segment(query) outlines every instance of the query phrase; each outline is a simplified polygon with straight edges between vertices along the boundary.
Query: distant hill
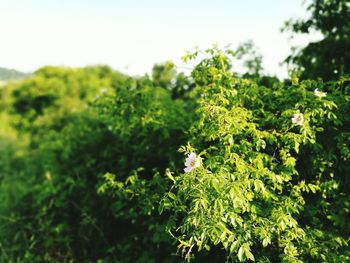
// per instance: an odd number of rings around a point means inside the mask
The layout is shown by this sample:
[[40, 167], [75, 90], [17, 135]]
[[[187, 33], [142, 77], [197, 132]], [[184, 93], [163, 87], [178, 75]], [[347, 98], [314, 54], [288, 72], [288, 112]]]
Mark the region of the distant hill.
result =
[[13, 69], [9, 69], [0, 67], [0, 81], [16, 80], [25, 78], [25, 77], [29, 75], [27, 74]]

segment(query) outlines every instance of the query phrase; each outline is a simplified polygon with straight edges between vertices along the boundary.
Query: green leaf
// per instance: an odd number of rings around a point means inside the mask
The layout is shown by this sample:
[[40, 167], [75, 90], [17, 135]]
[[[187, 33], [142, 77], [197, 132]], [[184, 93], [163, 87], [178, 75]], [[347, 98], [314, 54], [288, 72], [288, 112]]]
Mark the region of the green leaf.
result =
[[238, 258], [241, 263], [244, 259], [244, 249], [243, 244], [239, 249], [237, 255]]

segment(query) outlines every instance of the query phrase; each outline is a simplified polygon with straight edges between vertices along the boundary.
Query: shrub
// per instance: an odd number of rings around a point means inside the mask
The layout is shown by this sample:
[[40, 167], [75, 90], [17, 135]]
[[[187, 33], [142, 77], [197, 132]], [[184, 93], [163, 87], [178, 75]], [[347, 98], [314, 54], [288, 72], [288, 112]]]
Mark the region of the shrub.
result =
[[[212, 58], [200, 63], [195, 69], [193, 75], [197, 84], [195, 92], [199, 105], [196, 112], [200, 118], [191, 124], [189, 144], [179, 149], [186, 154], [196, 152], [203, 158], [202, 165], [188, 173], [180, 173], [176, 169], [173, 188], [162, 200], [162, 209], [168, 209], [170, 216], [168, 227], [178, 241], [178, 247], [184, 256], [189, 259], [198, 252], [220, 246], [226, 251], [227, 257], [241, 261], [249, 260], [262, 262], [271, 261], [299, 262], [312, 261], [343, 262], [349, 260], [350, 252], [348, 248], [349, 228], [343, 223], [349, 215], [348, 191], [349, 187], [348, 175], [349, 145], [349, 79], [345, 78], [337, 82], [324, 83], [315, 81], [304, 81], [299, 84], [296, 78], [290, 87], [281, 84], [268, 88], [258, 86], [254, 81], [236, 78], [228, 71], [225, 62], [228, 56], [216, 50]], [[320, 98], [318, 90], [328, 92], [326, 97]], [[301, 122], [292, 121], [299, 115], [303, 116]]]
[[[309, 80], [300, 82], [296, 76], [284, 83], [269, 77], [244, 79], [232, 73], [230, 57], [234, 52], [212, 49], [206, 51], [207, 57], [194, 68], [191, 77], [176, 74], [171, 63], [154, 67], [154, 78], [130, 78], [111, 71], [108, 67], [77, 69], [44, 68], [28, 79], [5, 86], [7, 102], [0, 105], [2, 116], [6, 116], [7, 127], [1, 135], [4, 139], [12, 134], [12, 140], [1, 140], [0, 172], [4, 175], [1, 184], [0, 198], [5, 201], [0, 205], [1, 221], [0, 236], [1, 254], [3, 260], [17, 262], [177, 262], [185, 259], [197, 262], [249, 261], [266, 262], [345, 262], [350, 260], [349, 240], [350, 230], [346, 222], [350, 210], [348, 164], [350, 155], [349, 126], [349, 102], [350, 78], [344, 77], [337, 81], [327, 82]], [[193, 163], [186, 162], [188, 170], [184, 171], [186, 155], [191, 154]], [[186, 55], [185, 59], [195, 59], [198, 53]]]

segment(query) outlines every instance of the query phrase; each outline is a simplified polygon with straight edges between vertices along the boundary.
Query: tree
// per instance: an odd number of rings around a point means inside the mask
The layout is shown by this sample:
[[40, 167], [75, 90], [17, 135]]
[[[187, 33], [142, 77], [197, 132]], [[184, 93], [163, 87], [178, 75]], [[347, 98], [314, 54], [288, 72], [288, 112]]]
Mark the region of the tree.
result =
[[324, 37], [319, 41], [311, 42], [305, 47], [296, 51], [286, 58], [287, 63], [296, 65], [302, 72], [302, 77], [310, 79], [313, 78], [322, 78], [325, 80], [331, 80], [338, 79], [339, 76], [350, 73], [350, 0], [312, 0], [311, 4], [306, 8], [312, 14], [308, 19], [292, 20], [287, 21], [284, 29], [290, 30], [295, 34], [308, 34], [314, 30], [321, 33]]
[[237, 47], [236, 54], [237, 58], [243, 62], [243, 66], [245, 67], [246, 71], [246, 73], [242, 76], [249, 78], [253, 77], [258, 78], [262, 75], [263, 68], [262, 64], [263, 60], [262, 56], [257, 49], [253, 41], [250, 40], [246, 42], [241, 44]]
[[155, 86], [161, 87], [170, 90], [172, 95], [172, 98], [176, 99], [177, 98], [184, 98], [186, 93], [187, 93], [194, 88], [193, 82], [183, 72], [177, 73], [175, 64], [171, 61], [166, 61], [165, 63], [159, 64], [155, 64], [152, 70], [152, 81]]

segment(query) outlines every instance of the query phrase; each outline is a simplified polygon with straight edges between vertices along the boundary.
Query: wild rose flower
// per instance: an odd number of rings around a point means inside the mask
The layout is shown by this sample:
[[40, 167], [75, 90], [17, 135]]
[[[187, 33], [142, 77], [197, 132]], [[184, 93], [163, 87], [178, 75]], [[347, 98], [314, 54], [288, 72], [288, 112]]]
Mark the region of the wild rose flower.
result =
[[292, 123], [296, 125], [302, 126], [303, 122], [304, 122], [304, 118], [302, 113], [298, 113], [294, 114], [292, 119]]
[[186, 168], [185, 166], [184, 170], [187, 174], [188, 173], [192, 171], [195, 168], [199, 167], [201, 162], [201, 157], [197, 157], [195, 153], [191, 152], [186, 159], [185, 164]]
[[326, 96], [328, 94], [326, 92], [318, 91], [317, 87], [314, 91], [315, 96], [320, 97], [318, 98], [322, 98]]

